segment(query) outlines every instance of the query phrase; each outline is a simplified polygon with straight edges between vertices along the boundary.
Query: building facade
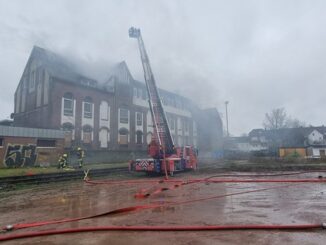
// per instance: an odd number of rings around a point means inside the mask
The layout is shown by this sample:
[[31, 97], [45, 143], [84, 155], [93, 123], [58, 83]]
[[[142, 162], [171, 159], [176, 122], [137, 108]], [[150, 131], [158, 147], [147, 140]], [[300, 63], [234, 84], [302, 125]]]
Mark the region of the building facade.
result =
[[[153, 127], [148, 102], [146, 87], [144, 83], [133, 79], [125, 62], [121, 62], [108, 71], [107, 78], [100, 81], [85, 75], [87, 71], [79, 69], [66, 59], [45, 49], [34, 46], [15, 93], [14, 126], [32, 127], [58, 129], [65, 129], [65, 146], [69, 148], [77, 145], [96, 150], [102, 149], [115, 150], [146, 150], [153, 134]], [[174, 141], [176, 146], [190, 145], [207, 150], [213, 151], [222, 146], [222, 122], [216, 109], [210, 109], [207, 114], [188, 99], [165, 90], [159, 90]], [[210, 122], [210, 128], [204, 127], [206, 122]]]

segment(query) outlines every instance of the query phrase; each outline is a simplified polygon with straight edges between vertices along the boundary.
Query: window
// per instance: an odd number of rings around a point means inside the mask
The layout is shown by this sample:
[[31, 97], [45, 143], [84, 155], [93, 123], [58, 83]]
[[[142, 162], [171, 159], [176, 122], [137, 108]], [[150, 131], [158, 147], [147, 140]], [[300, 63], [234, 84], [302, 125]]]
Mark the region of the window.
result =
[[0, 147], [3, 147], [3, 138], [0, 138]]
[[31, 74], [29, 86], [29, 90], [32, 91], [34, 90], [35, 86], [35, 79], [36, 79], [35, 75], [35, 71], [32, 71]]
[[120, 123], [126, 123], [126, 125], [129, 121], [129, 111], [127, 109], [121, 108], [120, 109]]
[[92, 99], [90, 97], [86, 97], [83, 103], [84, 105], [84, 118], [92, 118], [93, 114], [93, 106]]
[[142, 98], [142, 92], [143, 92], [141, 88], [138, 88], [137, 91], [137, 98]]
[[142, 131], [138, 130], [136, 133], [136, 144], [142, 144], [143, 142], [142, 138], [144, 137], [142, 137], [143, 135]]
[[63, 100], [64, 106], [64, 115], [67, 116], [73, 116], [74, 107], [74, 103], [73, 96], [71, 93], [65, 93], [64, 96]]
[[142, 113], [136, 112], [136, 118], [137, 126], [141, 126], [142, 124]]
[[184, 140], [184, 144], [187, 145], [191, 144], [190, 143], [189, 138], [189, 136], [185, 136]]
[[170, 118], [169, 123], [170, 121], [170, 125], [169, 125], [171, 130], [174, 130], [175, 128], [175, 120], [172, 118]]
[[185, 120], [184, 123], [185, 127], [184, 125], [185, 129], [185, 131], [188, 132], [189, 130], [189, 125], [187, 120]]
[[146, 90], [142, 90], [142, 99], [145, 100], [147, 99], [147, 91]]
[[106, 101], [102, 101], [100, 105], [100, 114], [101, 120], [103, 120], [108, 121], [109, 119], [109, 110], [108, 103]]
[[127, 129], [125, 128], [121, 128], [119, 131], [119, 142], [117, 142], [121, 145], [128, 145], [128, 133], [129, 133]]
[[66, 122], [61, 125], [63, 126], [61, 126], [64, 132], [64, 136], [65, 140], [64, 147], [66, 148], [70, 148], [72, 146], [73, 134], [74, 127], [71, 123], [67, 122]]
[[56, 145], [56, 140], [46, 139], [38, 139], [37, 142], [37, 147], [55, 147]]
[[89, 125], [84, 125], [83, 128], [83, 143], [86, 144], [90, 144], [92, 141], [92, 130], [93, 130], [91, 126]]

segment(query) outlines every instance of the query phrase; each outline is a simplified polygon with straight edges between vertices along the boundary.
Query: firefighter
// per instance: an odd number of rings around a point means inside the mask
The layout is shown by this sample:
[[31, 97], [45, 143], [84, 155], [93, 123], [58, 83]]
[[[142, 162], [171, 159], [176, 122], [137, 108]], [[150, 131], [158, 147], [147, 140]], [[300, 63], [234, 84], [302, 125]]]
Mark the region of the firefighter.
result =
[[79, 147], [77, 149], [77, 159], [79, 166], [79, 168], [82, 168], [83, 164], [83, 160], [85, 156], [85, 153], [83, 149]]
[[66, 168], [67, 166], [68, 155], [65, 153], [61, 156], [60, 157], [58, 161], [59, 165], [58, 163], [58, 168], [61, 169]]

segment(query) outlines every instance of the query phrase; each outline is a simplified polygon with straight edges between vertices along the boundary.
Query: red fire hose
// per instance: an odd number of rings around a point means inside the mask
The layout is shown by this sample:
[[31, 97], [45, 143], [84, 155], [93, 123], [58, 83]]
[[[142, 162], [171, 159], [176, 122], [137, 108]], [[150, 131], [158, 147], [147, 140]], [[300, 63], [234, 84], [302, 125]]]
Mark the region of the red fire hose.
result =
[[25, 223], [10, 225], [6, 226], [1, 229], [4, 231], [8, 231], [21, 229], [41, 226], [53, 224], [65, 223], [70, 222], [88, 219], [95, 218], [117, 214], [125, 213], [129, 212], [142, 210], [147, 209], [151, 209], [161, 207], [173, 206], [178, 205], [183, 205], [203, 201], [216, 199], [225, 197], [238, 195], [269, 190], [273, 189], [282, 188], [293, 186], [293, 185], [279, 186], [275, 186], [267, 188], [257, 189], [238, 192], [220, 195], [206, 197], [202, 198], [194, 199], [183, 201], [166, 203], [162, 202], [159, 204], [155, 204], [141, 205], [133, 206], [117, 209], [110, 211], [94, 215], [60, 220], [44, 221], [35, 222], [31, 223]]
[[[156, 231], [191, 231], [218, 230], [251, 229], [302, 229], [325, 228], [325, 224], [310, 224], [306, 225], [237, 225], [215, 226], [133, 226], [115, 226], [93, 227], [85, 227], [74, 229], [55, 230], [35, 232], [6, 236], [0, 236], [0, 241], [39, 236], [51, 235], [68, 233], [97, 231]], [[137, 180], [115, 181], [94, 181], [86, 180], [85, 182], [89, 184], [125, 184], [148, 183], [174, 183], [170, 187], [160, 188], [151, 193], [143, 193], [143, 197], [147, 197], [153, 194], [156, 194], [162, 191], [171, 190], [183, 185], [197, 183], [252, 183], [256, 182], [267, 183], [319, 183], [326, 182], [326, 179], [242, 179], [237, 178], [233, 179], [229, 179], [225, 178], [221, 179], [214, 179], [215, 175], [210, 177], [201, 179], [179, 180]], [[55, 224], [77, 221], [87, 219], [95, 218], [103, 216], [129, 212], [146, 209], [161, 207], [166, 207], [172, 205], [181, 205], [224, 197], [262, 191], [279, 188], [284, 188], [291, 185], [282, 186], [275, 186], [267, 188], [258, 189], [232, 193], [189, 200], [176, 202], [162, 202], [158, 204], [141, 205], [122, 208], [94, 215], [68, 219], [19, 224], [2, 228], [3, 231], [7, 231], [26, 228]], [[301, 174], [300, 172], [295, 174]]]
[[195, 226], [110, 226], [88, 227], [83, 227], [72, 229], [49, 230], [45, 231], [40, 231], [24, 233], [16, 234], [12, 235], [0, 236], [0, 241], [5, 241], [17, 239], [36, 237], [43, 236], [62, 234], [73, 233], [85, 232], [106, 231], [212, 231], [235, 230], [294, 230], [302, 230], [326, 228], [326, 224], [322, 223], [323, 224], [314, 224], [292, 225], [217, 225]]

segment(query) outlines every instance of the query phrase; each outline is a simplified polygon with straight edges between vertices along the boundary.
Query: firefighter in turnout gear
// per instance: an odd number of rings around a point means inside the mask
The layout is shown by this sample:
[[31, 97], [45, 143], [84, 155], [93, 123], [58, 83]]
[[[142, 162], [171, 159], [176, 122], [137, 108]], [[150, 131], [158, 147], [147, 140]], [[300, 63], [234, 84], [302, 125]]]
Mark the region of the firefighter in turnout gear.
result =
[[83, 164], [83, 160], [85, 156], [85, 153], [83, 149], [79, 147], [77, 149], [77, 159], [79, 166], [79, 168], [82, 168]]
[[58, 168], [61, 169], [66, 168], [67, 166], [68, 156], [65, 152], [62, 156], [61, 155], [58, 161]]

